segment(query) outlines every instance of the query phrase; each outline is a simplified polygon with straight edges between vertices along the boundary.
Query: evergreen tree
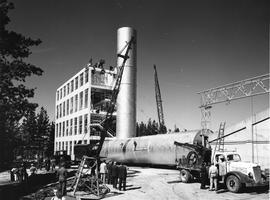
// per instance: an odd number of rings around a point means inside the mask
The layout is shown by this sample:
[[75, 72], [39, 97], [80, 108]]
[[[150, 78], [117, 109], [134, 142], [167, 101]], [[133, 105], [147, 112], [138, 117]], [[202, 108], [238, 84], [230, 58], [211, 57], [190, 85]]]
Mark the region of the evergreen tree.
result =
[[154, 119], [153, 122], [150, 117], [148, 121], [146, 125], [145, 123], [141, 121], [139, 125], [137, 122], [136, 127], [136, 135], [137, 137], [141, 136], [152, 135], [159, 134], [163, 134], [167, 132], [167, 130], [166, 126], [164, 126], [161, 128], [165, 131], [162, 132], [160, 127], [159, 126], [158, 121], [157, 123]]
[[22, 145], [27, 146], [34, 146], [35, 144], [35, 137], [37, 134], [37, 120], [35, 112], [31, 110], [31, 111], [28, 112], [22, 123], [21, 127], [20, 138], [22, 142], [21, 146]]
[[[33, 111], [37, 106], [37, 104], [28, 102], [28, 98], [34, 97], [34, 89], [26, 87], [22, 82], [25, 82], [27, 77], [34, 75], [42, 75], [43, 70], [23, 60], [31, 54], [29, 47], [41, 44], [41, 39], [33, 40], [13, 31], [6, 30], [6, 28], [10, 20], [8, 16], [8, 11], [14, 8], [14, 5], [6, 0], [0, 0], [0, 81], [0, 131], [0, 158], [4, 161], [13, 159], [12, 150], [15, 144], [12, 142], [15, 138], [14, 129], [16, 125], [29, 111]], [[7, 152], [9, 153], [2, 153]]]
[[47, 141], [47, 144], [45, 150], [45, 154], [50, 157], [51, 156], [54, 154], [54, 147], [55, 131], [55, 123], [53, 122], [50, 123], [49, 132], [49, 137]]

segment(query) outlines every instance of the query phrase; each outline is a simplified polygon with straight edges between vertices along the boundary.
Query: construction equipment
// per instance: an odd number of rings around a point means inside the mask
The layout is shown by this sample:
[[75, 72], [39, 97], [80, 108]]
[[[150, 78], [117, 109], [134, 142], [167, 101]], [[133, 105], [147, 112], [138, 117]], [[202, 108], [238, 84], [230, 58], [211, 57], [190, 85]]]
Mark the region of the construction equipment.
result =
[[85, 163], [87, 158], [88, 158], [87, 156], [83, 156], [83, 157], [80, 164], [78, 168], [78, 170], [75, 176], [74, 181], [72, 185], [74, 185], [73, 191], [73, 195], [75, 195], [76, 190], [80, 179], [82, 174]]
[[154, 71], [155, 87], [155, 94], [157, 107], [158, 117], [160, 127], [160, 131], [161, 133], [165, 133], [166, 131], [164, 119], [163, 109], [161, 95], [159, 84], [157, 72], [156, 67], [156, 65], [154, 65]]
[[[111, 136], [115, 135], [110, 127], [112, 126], [112, 120], [115, 109], [116, 102], [119, 91], [123, 73], [126, 62], [129, 58], [129, 52], [131, 48], [132, 50], [132, 44], [135, 44], [135, 37], [131, 37], [131, 40], [128, 42], [126, 44], [120, 52], [118, 52], [117, 56], [123, 58], [123, 62], [119, 68], [119, 70], [115, 84], [112, 92], [111, 99], [108, 103], [109, 103], [108, 109], [105, 117], [100, 123], [90, 124], [91, 127], [99, 128], [101, 132], [99, 141], [96, 145], [95, 147], [91, 147], [91, 149], [95, 149], [96, 150], [92, 152], [91, 156], [98, 158], [104, 142], [106, 136]], [[85, 146], [85, 148], [90, 148], [88, 147], [90, 146], [86, 145]], [[124, 54], [121, 54], [125, 51], [123, 50], [126, 50]], [[74, 152], [76, 150], [75, 149], [76, 145], [74, 148]], [[80, 145], [83, 146], [84, 146], [84, 145]]]
[[[95, 170], [97, 166], [97, 159], [92, 157], [84, 156], [83, 156], [74, 180], [73, 183], [73, 196], [74, 196], [77, 190], [83, 191], [94, 195], [98, 197], [99, 198], [103, 197], [104, 195], [110, 192], [110, 190], [103, 182], [102, 184], [102, 180], [97, 177], [99, 177], [98, 170]], [[86, 164], [90, 166], [89, 167], [85, 172], [83, 171], [84, 167]], [[96, 171], [94, 174], [92, 170]], [[87, 172], [91, 171], [90, 172], [90, 173]]]
[[[234, 100], [238, 100], [243, 98], [266, 94], [270, 92], [270, 86], [269, 82], [270, 78], [270, 73], [263, 75], [243, 80], [228, 84], [214, 88], [208, 89], [197, 93], [201, 98], [201, 103], [200, 107], [201, 111], [201, 127], [203, 131], [210, 128], [211, 116], [211, 111], [212, 105], [220, 103], [225, 102], [229, 103]], [[254, 146], [252, 141], [252, 160], [254, 163]], [[253, 137], [253, 127], [251, 130], [252, 139]], [[202, 132], [202, 136], [203, 141], [205, 134]], [[253, 100], [251, 105], [253, 107]]]
[[[115, 109], [115, 106], [120, 87], [121, 82], [124, 69], [126, 62], [129, 58], [128, 54], [129, 54], [130, 49], [132, 49], [132, 44], [134, 44], [135, 40], [134, 42], [135, 38], [133, 36], [131, 39], [125, 46], [117, 55], [119, 57], [123, 58], [123, 61], [121, 66], [120, 67], [117, 79], [112, 93], [112, 97], [110, 102], [108, 111], [107, 111], [105, 119], [99, 124], [103, 127], [103, 130], [101, 131], [100, 140], [97, 151], [95, 157], [98, 158], [104, 142], [106, 135], [108, 129], [109, 131], [110, 126], [112, 122], [112, 116]], [[122, 54], [125, 49], [127, 50], [123, 56]]]

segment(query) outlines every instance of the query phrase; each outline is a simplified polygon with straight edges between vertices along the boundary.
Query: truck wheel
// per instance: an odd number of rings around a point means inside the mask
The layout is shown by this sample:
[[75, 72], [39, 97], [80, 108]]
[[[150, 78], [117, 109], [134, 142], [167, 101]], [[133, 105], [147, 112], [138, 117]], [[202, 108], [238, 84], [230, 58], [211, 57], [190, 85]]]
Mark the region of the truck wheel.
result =
[[240, 191], [241, 187], [241, 185], [240, 181], [236, 176], [232, 175], [231, 175], [226, 179], [226, 183], [227, 189], [231, 192], [236, 193]]
[[181, 181], [185, 183], [189, 183], [191, 181], [192, 177], [189, 171], [188, 171], [184, 169], [180, 171], [180, 177]]

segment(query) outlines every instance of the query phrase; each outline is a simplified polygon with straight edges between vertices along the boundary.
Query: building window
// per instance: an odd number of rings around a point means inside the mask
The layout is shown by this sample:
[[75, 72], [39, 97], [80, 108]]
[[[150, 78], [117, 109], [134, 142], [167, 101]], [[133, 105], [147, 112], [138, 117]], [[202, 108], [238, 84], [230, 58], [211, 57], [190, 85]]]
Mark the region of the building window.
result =
[[67, 86], [67, 96], [70, 92], [70, 83], [68, 83]]
[[77, 117], [75, 117], [74, 120], [74, 135], [77, 135]]
[[84, 133], [87, 133], [88, 127], [88, 114], [85, 114], [84, 117]]
[[70, 134], [68, 135], [72, 135], [73, 127], [73, 119], [70, 119]]
[[57, 104], [56, 109], [56, 119], [58, 119], [59, 113], [59, 106]]
[[78, 77], [76, 77], [75, 80], [75, 90], [78, 89]]
[[65, 115], [65, 100], [63, 103], [63, 118]]
[[66, 136], [68, 136], [69, 126], [69, 120], [66, 120]]
[[76, 93], [75, 98], [75, 112], [77, 112], [78, 108], [78, 95]]
[[89, 75], [89, 70], [87, 68], [85, 71], [85, 83], [89, 82], [88, 81]]
[[59, 142], [59, 150], [61, 150], [61, 142]]
[[59, 99], [59, 91], [57, 91], [57, 102]]
[[62, 135], [64, 138], [65, 134], [65, 121], [61, 122], [63, 123], [62, 126]]
[[62, 150], [64, 150], [64, 142], [62, 142]]
[[79, 110], [81, 110], [83, 106], [83, 92], [80, 92], [79, 99]]
[[62, 99], [62, 87], [60, 90], [60, 99]]
[[80, 86], [83, 86], [83, 73], [81, 73], [80, 76]]
[[65, 144], [65, 150], [68, 151], [68, 141], [66, 141]]
[[59, 123], [59, 137], [61, 137], [61, 130], [62, 132], [61, 125], [63, 124]]
[[72, 141], [70, 141], [69, 148], [70, 148], [69, 151], [69, 155], [72, 155]]
[[66, 95], [66, 86], [64, 86], [63, 91], [64, 94], [63, 95], [64, 98]]
[[84, 140], [84, 144], [87, 144], [87, 140]]
[[58, 124], [56, 124], [55, 133], [56, 131], [56, 137], [58, 137]]
[[72, 96], [70, 103], [71, 104], [70, 107], [70, 114], [74, 113], [73, 112], [73, 98]]
[[58, 142], [55, 142], [55, 151], [59, 150], [58, 149]]
[[82, 134], [82, 116], [79, 116], [79, 134]]
[[75, 91], [74, 90], [74, 80], [72, 80], [71, 83], [71, 92]]
[[68, 98], [66, 102], [67, 106], [66, 104], [67, 108], [67, 110], [66, 111], [68, 116], [69, 114], [69, 100]]
[[62, 104], [60, 104], [59, 113], [59, 118], [63, 117], [62, 116]]
[[85, 91], [85, 102], [84, 105], [86, 109], [88, 106], [88, 87]]

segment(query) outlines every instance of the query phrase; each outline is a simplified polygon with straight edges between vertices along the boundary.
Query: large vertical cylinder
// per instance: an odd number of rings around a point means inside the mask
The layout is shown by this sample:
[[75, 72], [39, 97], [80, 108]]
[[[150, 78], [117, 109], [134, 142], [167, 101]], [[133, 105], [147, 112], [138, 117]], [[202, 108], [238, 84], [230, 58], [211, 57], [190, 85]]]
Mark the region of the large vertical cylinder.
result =
[[[135, 42], [132, 44], [128, 54], [129, 58], [127, 60], [125, 64], [121, 82], [120, 86], [120, 90], [117, 99], [117, 112], [116, 133], [116, 137], [122, 139], [136, 136], [136, 82], [137, 78], [136, 71], [137, 73], [136, 64], [136, 30], [132, 28], [128, 27], [123, 27], [118, 29], [117, 34], [117, 53], [119, 53], [131, 39], [133, 37], [135, 38]], [[117, 66], [119, 67], [123, 64], [123, 57], [117, 57]], [[124, 56], [126, 49], [120, 54]]]

